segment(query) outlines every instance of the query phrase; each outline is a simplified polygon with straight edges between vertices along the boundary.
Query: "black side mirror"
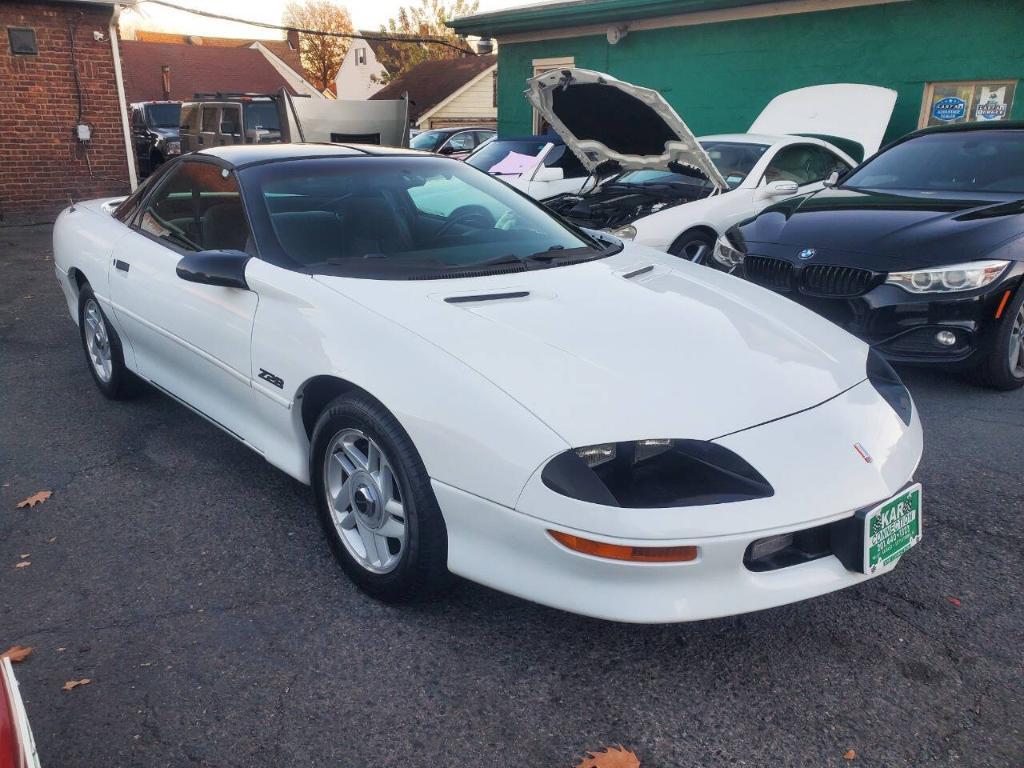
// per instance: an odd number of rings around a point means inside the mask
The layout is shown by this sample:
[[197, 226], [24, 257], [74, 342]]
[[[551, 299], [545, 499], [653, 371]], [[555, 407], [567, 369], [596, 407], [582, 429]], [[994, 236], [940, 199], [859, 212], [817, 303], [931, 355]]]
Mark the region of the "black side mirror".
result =
[[455, 152], [455, 148], [451, 145], [446, 145], [441, 147], [438, 154], [446, 155], [450, 155]]
[[179, 260], [176, 269], [178, 277], [189, 282], [233, 288], [248, 289], [245, 273], [246, 264], [251, 257], [249, 254], [235, 250], [208, 250], [187, 254]]

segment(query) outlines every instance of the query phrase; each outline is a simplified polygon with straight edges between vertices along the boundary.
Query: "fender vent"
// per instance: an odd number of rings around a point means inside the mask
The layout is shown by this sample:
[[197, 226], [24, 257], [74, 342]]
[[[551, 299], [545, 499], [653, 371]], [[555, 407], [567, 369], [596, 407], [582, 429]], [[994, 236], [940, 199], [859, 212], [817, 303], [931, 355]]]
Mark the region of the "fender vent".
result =
[[643, 267], [624, 274], [622, 275], [623, 279], [629, 280], [631, 279], [647, 273], [653, 271], [654, 267], [652, 264], [647, 266]]

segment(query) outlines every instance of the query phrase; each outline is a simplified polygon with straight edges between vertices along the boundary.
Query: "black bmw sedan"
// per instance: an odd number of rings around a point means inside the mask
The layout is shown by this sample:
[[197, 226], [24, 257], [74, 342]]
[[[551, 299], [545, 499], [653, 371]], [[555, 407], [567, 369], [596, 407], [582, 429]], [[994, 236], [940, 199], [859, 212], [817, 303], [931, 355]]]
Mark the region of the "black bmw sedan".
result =
[[984, 382], [1000, 390], [1024, 387], [1024, 181], [1024, 122], [962, 124], [922, 130], [899, 139], [824, 190], [775, 204], [720, 238], [708, 262], [712, 266], [739, 274], [756, 283], [786, 294], [865, 340], [893, 362], [934, 364], [976, 371]]

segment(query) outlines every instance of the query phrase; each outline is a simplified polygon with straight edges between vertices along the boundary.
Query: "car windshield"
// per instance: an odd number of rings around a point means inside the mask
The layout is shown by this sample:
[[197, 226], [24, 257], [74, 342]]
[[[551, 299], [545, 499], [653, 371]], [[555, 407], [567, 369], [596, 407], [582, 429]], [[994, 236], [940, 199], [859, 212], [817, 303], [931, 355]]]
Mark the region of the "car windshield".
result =
[[245, 104], [245, 124], [247, 129], [255, 129], [271, 131], [280, 131], [280, 122], [276, 103], [267, 101], [261, 102], [249, 102]]
[[549, 142], [543, 138], [522, 140], [504, 140], [498, 139], [481, 146], [478, 150], [468, 157], [465, 162], [479, 169], [496, 175], [517, 176], [536, 165], [536, 159]]
[[927, 134], [900, 143], [863, 164], [844, 180], [842, 187], [884, 190], [1024, 193], [1024, 130], [973, 130]]
[[414, 149], [426, 151], [432, 151], [436, 150], [446, 137], [446, 133], [442, 131], [426, 131], [418, 134], [410, 140], [409, 146]]
[[152, 104], [146, 106], [145, 110], [148, 118], [149, 125], [156, 128], [180, 128], [180, 118], [181, 104]]
[[555, 266], [608, 255], [614, 250], [570, 227], [543, 208], [499, 181], [461, 163], [425, 156], [317, 158], [262, 164], [243, 170], [240, 175], [261, 255], [274, 263], [312, 273], [396, 280], [462, 276], [519, 269]]
[[[715, 141], [706, 141], [701, 144], [731, 189], [738, 188], [767, 149], [769, 145], [750, 143]], [[620, 175], [612, 181], [617, 184], [644, 185], [656, 185], [675, 184], [711, 188], [713, 184], [695, 169], [690, 173], [674, 173], [669, 171], [651, 170], [630, 171]]]

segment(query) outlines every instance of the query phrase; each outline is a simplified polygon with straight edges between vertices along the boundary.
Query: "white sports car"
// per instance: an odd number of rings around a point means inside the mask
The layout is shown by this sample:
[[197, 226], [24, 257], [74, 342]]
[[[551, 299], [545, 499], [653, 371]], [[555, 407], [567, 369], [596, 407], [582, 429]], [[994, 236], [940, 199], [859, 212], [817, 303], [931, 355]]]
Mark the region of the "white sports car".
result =
[[858, 162], [836, 143], [864, 158], [879, 149], [895, 103], [897, 92], [873, 85], [843, 84], [813, 86], [783, 93], [770, 102], [745, 134], [695, 136], [660, 93], [591, 70], [565, 69], [546, 72], [530, 80], [527, 98], [593, 175], [583, 192], [565, 194], [544, 200], [548, 206], [577, 225], [608, 230], [617, 236], [698, 262], [714, 255], [715, 242], [728, 229], [781, 199], [821, 190], [833, 174], [842, 175]]
[[921, 536], [921, 488], [912, 479], [922, 451], [921, 426], [908, 392], [890, 367], [852, 336], [797, 304], [732, 276], [570, 225], [486, 173], [451, 159], [375, 147], [284, 145], [222, 146], [170, 161], [128, 199], [78, 203], [62, 212], [54, 228], [55, 271], [81, 335], [91, 377], [106, 396], [117, 399], [138, 377], [186, 405], [313, 489], [320, 518], [342, 567], [367, 593], [395, 601], [435, 592], [454, 574], [542, 603], [595, 617], [634, 622], [671, 622], [739, 613], [792, 602], [858, 583], [888, 570]]

